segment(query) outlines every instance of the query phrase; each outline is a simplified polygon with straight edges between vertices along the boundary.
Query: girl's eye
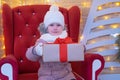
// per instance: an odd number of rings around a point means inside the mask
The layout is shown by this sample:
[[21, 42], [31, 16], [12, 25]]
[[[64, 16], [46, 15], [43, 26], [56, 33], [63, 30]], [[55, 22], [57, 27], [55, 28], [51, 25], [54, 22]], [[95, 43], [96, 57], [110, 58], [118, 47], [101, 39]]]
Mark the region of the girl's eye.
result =
[[50, 24], [49, 26], [54, 26], [54, 24]]
[[48, 26], [62, 26], [59, 24], [51, 24]]
[[57, 26], [62, 26], [59, 24], [57, 24]]

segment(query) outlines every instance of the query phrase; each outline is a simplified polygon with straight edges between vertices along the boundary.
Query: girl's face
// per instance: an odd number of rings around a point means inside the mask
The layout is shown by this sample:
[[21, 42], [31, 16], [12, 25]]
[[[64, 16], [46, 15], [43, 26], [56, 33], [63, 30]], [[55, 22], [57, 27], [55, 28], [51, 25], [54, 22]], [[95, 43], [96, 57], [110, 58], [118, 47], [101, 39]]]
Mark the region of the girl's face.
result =
[[63, 30], [63, 26], [59, 25], [61, 24], [55, 23], [53, 23], [49, 25], [47, 30], [49, 34], [53, 35], [54, 36], [60, 35], [61, 34]]

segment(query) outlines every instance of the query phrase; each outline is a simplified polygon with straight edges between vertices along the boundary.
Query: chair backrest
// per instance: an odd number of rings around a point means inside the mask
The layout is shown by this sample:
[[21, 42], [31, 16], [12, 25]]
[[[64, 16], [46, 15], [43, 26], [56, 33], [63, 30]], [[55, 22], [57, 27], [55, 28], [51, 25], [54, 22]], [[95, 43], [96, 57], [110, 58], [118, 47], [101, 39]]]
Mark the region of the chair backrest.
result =
[[[10, 6], [6, 4], [4, 4], [2, 8], [3, 12], [2, 14], [3, 22], [3, 29], [5, 41], [5, 51], [6, 55], [7, 55], [11, 54], [15, 56], [18, 62], [19, 69], [19, 73], [37, 72], [39, 65], [37, 61], [36, 63], [34, 62], [28, 61], [26, 57], [25, 58], [25, 53], [27, 49], [28, 48], [33, 45], [34, 45], [35, 41], [40, 37], [40, 35], [37, 29], [38, 26], [41, 21], [42, 23], [45, 14], [49, 9], [50, 5], [31, 5], [19, 6], [14, 8], [10, 8]], [[69, 9], [70, 10], [60, 7], [60, 10], [63, 14], [65, 18], [65, 22], [67, 26], [69, 35], [73, 40], [74, 42], [78, 42], [79, 31], [80, 23], [80, 9], [76, 6], [74, 6]]]

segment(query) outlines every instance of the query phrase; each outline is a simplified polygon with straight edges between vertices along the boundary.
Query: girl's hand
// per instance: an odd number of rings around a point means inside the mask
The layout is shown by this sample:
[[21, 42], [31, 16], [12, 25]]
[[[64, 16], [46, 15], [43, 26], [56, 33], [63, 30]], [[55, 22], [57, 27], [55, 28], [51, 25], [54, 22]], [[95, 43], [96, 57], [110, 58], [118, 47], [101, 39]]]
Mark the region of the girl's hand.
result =
[[36, 47], [35, 45], [34, 51], [35, 50], [36, 55], [41, 56], [42, 56], [43, 52], [42, 54], [42, 49], [43, 43], [39, 43]]

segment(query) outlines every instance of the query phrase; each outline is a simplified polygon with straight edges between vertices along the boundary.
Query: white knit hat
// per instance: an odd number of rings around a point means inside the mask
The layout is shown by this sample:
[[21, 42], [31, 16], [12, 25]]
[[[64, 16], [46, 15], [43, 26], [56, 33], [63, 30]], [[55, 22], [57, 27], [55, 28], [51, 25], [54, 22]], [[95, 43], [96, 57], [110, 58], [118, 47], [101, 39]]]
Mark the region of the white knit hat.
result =
[[44, 23], [46, 29], [48, 26], [49, 25], [53, 23], [58, 23], [63, 26], [64, 29], [65, 22], [64, 21], [64, 17], [62, 13], [60, 12], [58, 7], [53, 5], [52, 5], [49, 10], [45, 15], [43, 23]]

